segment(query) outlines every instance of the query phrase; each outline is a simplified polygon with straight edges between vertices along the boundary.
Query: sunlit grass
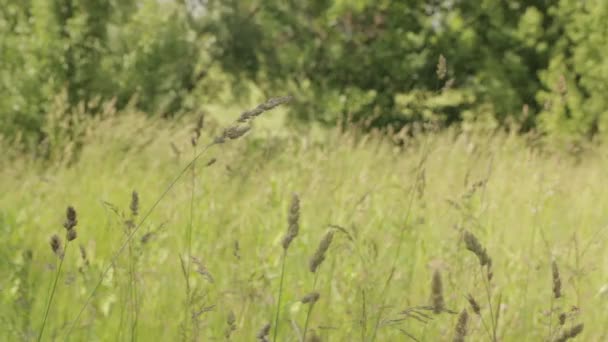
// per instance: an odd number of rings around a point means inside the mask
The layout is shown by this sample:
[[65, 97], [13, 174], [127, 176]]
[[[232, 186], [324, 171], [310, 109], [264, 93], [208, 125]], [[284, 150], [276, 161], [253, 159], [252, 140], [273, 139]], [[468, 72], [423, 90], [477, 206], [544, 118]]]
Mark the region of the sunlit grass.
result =
[[[327, 131], [312, 138], [277, 126], [258, 125], [244, 140], [213, 147], [198, 161], [192, 214], [192, 176], [184, 177], [158, 206], [135, 237], [134, 247], [140, 255], [137, 267], [139, 302], [137, 338], [143, 341], [181, 339], [185, 325], [192, 330], [186, 335], [203, 341], [223, 339], [229, 326], [228, 318], [233, 311], [236, 329], [229, 334], [234, 341], [251, 341], [264, 324], [274, 321], [282, 258], [281, 240], [287, 229], [288, 205], [294, 191], [301, 197], [300, 230], [288, 251], [280, 312], [279, 341], [297, 341], [304, 328], [308, 307], [299, 301], [314, 288], [320, 295], [307, 329], [329, 341], [369, 341], [381, 311], [376, 341], [405, 339], [404, 331], [422, 341], [451, 340], [459, 316], [447, 313], [431, 314], [427, 323], [398, 314], [408, 308], [431, 304], [431, 280], [436, 269], [442, 273], [445, 307], [456, 312], [469, 309], [468, 340], [488, 340], [480, 319], [470, 309], [465, 295], [474, 294], [486, 316], [489, 311], [477, 258], [463, 246], [460, 230], [467, 229], [477, 236], [493, 260], [492, 299], [500, 315], [497, 325], [499, 339], [507, 341], [540, 340], [549, 336], [549, 311], [552, 306], [552, 260], [560, 266], [563, 297], [554, 302], [553, 331], [558, 313], [577, 307], [579, 314], [567, 321], [566, 328], [584, 321], [583, 341], [607, 339], [605, 307], [608, 282], [607, 250], [608, 194], [602, 186], [608, 166], [607, 154], [598, 147], [575, 158], [564, 152], [543, 153], [525, 146], [524, 138], [502, 134], [442, 132], [406, 139], [403, 147], [379, 136]], [[89, 134], [77, 162], [49, 165], [23, 157], [0, 168], [1, 298], [2, 340], [34, 339], [40, 327], [56, 259], [47, 240], [62, 227], [66, 206], [73, 205], [78, 213], [78, 243], [86, 249], [89, 265], [85, 265], [76, 247], [68, 251], [47, 324], [44, 339], [63, 338], [113, 254], [125, 239], [124, 224], [112, 207], [128, 213], [132, 190], [139, 192], [141, 212], [146, 210], [193, 155], [190, 139], [195, 117], [170, 124], [132, 114], [99, 122]], [[129, 263], [127, 252], [118, 259], [70, 336], [71, 340], [127, 340], [131, 337], [128, 307]], [[199, 274], [193, 265], [189, 285], [199, 296], [190, 304], [199, 313], [194, 320], [184, 325], [185, 281], [180, 260], [188, 251], [184, 236], [192, 218], [192, 254], [203, 263], [210, 276]], [[330, 225], [338, 226], [322, 267], [314, 274], [309, 271], [309, 261]], [[402, 244], [388, 291], [382, 291], [393, 264], [402, 231]], [[210, 140], [218, 131], [212, 122], [204, 128], [201, 141]], [[215, 164], [205, 167], [210, 158], [218, 158]]]

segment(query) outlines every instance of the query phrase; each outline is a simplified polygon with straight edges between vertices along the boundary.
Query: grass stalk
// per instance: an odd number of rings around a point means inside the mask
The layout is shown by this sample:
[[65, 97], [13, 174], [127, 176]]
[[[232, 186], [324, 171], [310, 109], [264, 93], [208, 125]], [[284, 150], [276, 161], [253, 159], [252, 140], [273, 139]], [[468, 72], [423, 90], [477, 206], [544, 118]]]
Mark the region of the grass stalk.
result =
[[[303, 341], [306, 341], [306, 337], [310, 320], [314, 306], [315, 306], [316, 302], [311, 302], [308, 309], [305, 322], [303, 333]], [[314, 278], [313, 285], [311, 293], [315, 291], [318, 279], [318, 272], [316, 272]]]
[[39, 342], [42, 341], [43, 334], [45, 329], [49, 313], [56, 291], [58, 281], [61, 273], [63, 262], [64, 264], [65, 252], [66, 254], [70, 243], [67, 240], [66, 244], [64, 252], [63, 250], [64, 256], [60, 257], [60, 258], [55, 277], [52, 283], [52, 287], [50, 292], [49, 297], [45, 311], [45, 312], [40, 330], [37, 341]]
[[[428, 154], [425, 148], [423, 147], [421, 157], [417, 166], [415, 182], [410, 191], [410, 196], [407, 207], [405, 221], [400, 231], [395, 254], [389, 274], [384, 284], [381, 296], [379, 312], [376, 318], [370, 340], [371, 342], [375, 341], [381, 321], [387, 298], [387, 294], [389, 290], [396, 268], [400, 255], [406, 230], [414, 200], [416, 196], [416, 189], [421, 178], [421, 173]], [[427, 142], [428, 137], [425, 141], [425, 147]]]
[[287, 253], [287, 247], [283, 251], [281, 265], [282, 263], [281, 269], [280, 280], [278, 292], [277, 307], [276, 306], [275, 321], [273, 335], [273, 341], [277, 342], [277, 338], [279, 329], [279, 319], [281, 308], [282, 295], [282, 291], [284, 280], [285, 268]]

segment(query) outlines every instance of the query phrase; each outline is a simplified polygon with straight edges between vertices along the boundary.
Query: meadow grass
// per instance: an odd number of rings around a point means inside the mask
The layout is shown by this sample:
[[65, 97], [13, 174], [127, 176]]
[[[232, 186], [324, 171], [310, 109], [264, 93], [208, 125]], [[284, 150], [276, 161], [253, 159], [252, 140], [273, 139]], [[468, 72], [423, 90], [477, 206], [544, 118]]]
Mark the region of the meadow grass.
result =
[[[475, 131], [428, 133], [415, 138], [330, 130], [311, 135], [284, 128], [264, 129], [255, 126], [243, 139], [213, 146], [199, 159], [195, 171], [177, 182], [137, 231], [127, 251], [114, 260], [70, 334], [66, 334], [119, 247], [125, 243], [125, 222], [118, 213], [133, 213], [133, 191], [137, 190], [139, 212], [145, 212], [193, 156], [191, 137], [196, 118], [186, 117], [171, 124], [129, 113], [99, 121], [89, 131], [77, 161], [44, 163], [25, 157], [0, 162], [0, 301], [0, 340], [35, 340], [44, 318], [50, 284], [56, 277], [57, 258], [49, 245], [49, 237], [61, 229], [66, 206], [73, 205], [78, 213], [78, 238], [66, 252], [42, 340], [99, 341], [132, 340], [157, 341], [229, 339], [235, 341], [269, 340], [277, 330], [277, 341], [319, 340], [330, 341], [385, 341], [415, 339], [422, 341], [514, 341], [563, 340], [578, 334], [585, 341], [607, 340], [608, 258], [608, 194], [602, 186], [608, 166], [608, 154], [598, 146], [576, 154], [530, 147], [523, 136]], [[292, 193], [299, 194], [299, 229], [285, 254], [284, 239], [291, 223]], [[204, 145], [223, 131], [211, 121], [202, 130], [200, 138]], [[319, 265], [311, 269], [326, 234], [330, 237]], [[473, 234], [482, 248], [475, 253], [467, 234]], [[480, 264], [484, 250], [491, 266]], [[559, 297], [556, 293], [556, 266], [559, 270]], [[471, 307], [471, 297], [480, 308]]]

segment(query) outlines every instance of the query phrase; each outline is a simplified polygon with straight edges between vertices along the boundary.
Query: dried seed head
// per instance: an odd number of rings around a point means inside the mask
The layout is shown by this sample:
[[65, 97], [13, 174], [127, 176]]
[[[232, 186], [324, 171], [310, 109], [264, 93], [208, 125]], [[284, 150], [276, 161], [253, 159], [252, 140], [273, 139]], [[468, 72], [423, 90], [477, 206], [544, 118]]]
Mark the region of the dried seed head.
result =
[[66, 222], [64, 223], [64, 227], [68, 230], [72, 229], [73, 228], [77, 225], [77, 220], [76, 213], [75, 209], [71, 206], [68, 206], [66, 213]]
[[283, 238], [282, 243], [283, 248], [286, 250], [289, 246], [293, 240], [298, 234], [299, 230], [300, 203], [298, 195], [294, 193], [292, 196], [291, 204], [290, 205], [288, 215], [288, 228], [287, 232]]
[[72, 241], [76, 239], [77, 237], [77, 233], [75, 228], [72, 228], [67, 231], [66, 237], [67, 241]]
[[138, 215], [139, 209], [139, 196], [136, 190], [132, 192], [132, 197], [130, 207], [131, 212], [133, 217], [135, 217]]
[[445, 304], [443, 294], [443, 289], [441, 275], [439, 270], [435, 270], [433, 274], [431, 286], [431, 304], [433, 308], [433, 313], [437, 314], [441, 313], [445, 308]]
[[552, 276], [553, 290], [554, 298], [558, 299], [562, 296], [561, 289], [561, 280], [559, 270], [556, 262], [554, 260], [552, 263]]
[[466, 298], [470, 305], [474, 313], [479, 316], [481, 315], [481, 309], [478, 303], [475, 299], [470, 293]]
[[561, 335], [555, 339], [555, 342], [564, 342], [577, 336], [583, 331], [584, 326], [585, 325], [581, 323], [563, 331]]
[[268, 335], [270, 331], [271, 326], [270, 323], [266, 323], [259, 331], [257, 335], [256, 336], [258, 340], [263, 341], [268, 341]]
[[460, 314], [458, 318], [458, 321], [455, 329], [455, 333], [453, 341], [456, 342], [464, 342], [467, 334], [467, 330], [468, 314], [465, 308]]
[[311, 258], [309, 264], [309, 268], [312, 273], [315, 273], [320, 265], [321, 265], [325, 258], [326, 253], [330, 246], [333, 239], [334, 232], [329, 230], [321, 241], [315, 253]]
[[320, 294], [317, 292], [315, 291], [308, 294], [301, 299], [301, 302], [305, 304], [309, 303], [312, 304], [316, 303], [320, 297]]
[[436, 72], [439, 79], [442, 80], [446, 77], [447, 71], [447, 63], [445, 57], [441, 54], [439, 57], [437, 65], [437, 69]]
[[62, 247], [61, 238], [56, 234], [55, 234], [51, 236], [50, 243], [53, 253], [57, 255], [58, 257], [62, 258], [63, 256], [63, 251]]
[[467, 249], [475, 254], [478, 258], [482, 267], [486, 265], [491, 264], [491, 260], [487, 253], [486, 249], [482, 246], [478, 240], [475, 235], [470, 232], [465, 230], [463, 234], [464, 234], [464, 241]]

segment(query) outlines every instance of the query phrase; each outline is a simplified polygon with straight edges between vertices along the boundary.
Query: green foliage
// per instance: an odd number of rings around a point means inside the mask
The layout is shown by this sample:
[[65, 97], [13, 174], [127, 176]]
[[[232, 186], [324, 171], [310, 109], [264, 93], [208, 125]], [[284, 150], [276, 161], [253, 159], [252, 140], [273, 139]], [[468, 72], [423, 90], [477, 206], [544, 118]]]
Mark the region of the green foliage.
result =
[[[288, 92], [297, 96], [292, 117], [332, 125], [346, 120], [361, 121], [371, 126], [401, 126], [416, 122], [432, 121], [444, 125], [490, 117], [495, 124], [509, 126], [514, 122], [523, 130], [538, 129], [545, 133], [576, 137], [593, 136], [606, 131], [606, 96], [608, 73], [604, 59], [607, 6], [604, 1], [546, 0], [421, 1], [323, 0], [306, 1], [190, 0], [161, 1], [153, 0], [0, 0], [0, 133], [13, 137], [22, 135], [33, 145], [47, 139], [43, 128], [56, 97], [65, 93], [70, 111], [82, 105], [86, 112], [96, 113], [104, 102], [114, 99], [119, 110], [130, 104], [147, 113], [169, 115], [198, 108], [202, 99], [214, 100], [228, 88], [236, 101], [245, 99], [253, 87], [267, 97]], [[436, 70], [440, 55], [447, 59], [446, 72], [439, 77]], [[563, 77], [568, 90], [564, 93], [556, 92], [555, 83]]]
[[[65, 207], [72, 204], [78, 212], [78, 239], [68, 248], [43, 340], [118, 341], [134, 336], [143, 341], [177, 341], [185, 335], [201, 341], [224, 340], [230, 311], [235, 315], [232, 341], [252, 341], [265, 322], [274, 322], [281, 269], [282, 239], [287, 231], [291, 192], [300, 193], [300, 230], [290, 245], [286, 263], [277, 341], [299, 341], [306, 321], [308, 307], [299, 301], [314, 288], [321, 294], [308, 325], [326, 341], [370, 341], [379, 312], [383, 312], [375, 341], [403, 341], [402, 329], [422, 341], [450, 340], [457, 317], [448, 313], [414, 318], [399, 314], [410, 307], [430, 304], [432, 271], [441, 270], [444, 308], [458, 312], [469, 307], [466, 297], [470, 292], [481, 306], [481, 317], [471, 312], [467, 341], [489, 341], [481, 320], [490, 325], [491, 312], [499, 313], [498, 334], [500, 341], [549, 340], [551, 318], [554, 330], [566, 330], [583, 321], [586, 327], [579, 341], [606, 341], [607, 270], [601, 262], [608, 256], [605, 224], [608, 217], [607, 193], [599, 184], [608, 165], [608, 156], [597, 149], [578, 164], [564, 152], [538, 153], [517, 136], [442, 133], [411, 138], [401, 150], [383, 135], [360, 137], [354, 132], [331, 131], [313, 138], [282, 129], [283, 138], [259, 130], [259, 124], [241, 140], [215, 146], [198, 161], [193, 183], [189, 172], [167, 194], [131, 240], [136, 252], [130, 259], [127, 247], [116, 260], [111, 260], [126, 238], [124, 231], [133, 189], [139, 193], [141, 219], [195, 152], [190, 142], [196, 117], [170, 124], [130, 112], [98, 122], [87, 138], [78, 161], [70, 165], [29, 162], [23, 157], [0, 167], [0, 316], [2, 341], [29, 340], [39, 333], [51, 282], [55, 277], [57, 259], [48, 243], [50, 235], [64, 231]], [[479, 260], [460, 239], [462, 227], [475, 235], [492, 261], [492, 311], [485, 294]], [[181, 263], [188, 255], [184, 234], [192, 224], [192, 253], [204, 267], [193, 266], [189, 278], [195, 295], [191, 307], [198, 314], [184, 327], [184, 303], [188, 300]], [[309, 263], [330, 224], [339, 226], [316, 276], [310, 272]], [[139, 318], [135, 331], [131, 331], [130, 264], [137, 259]], [[112, 266], [68, 338], [66, 332], [106, 268]], [[553, 301], [551, 260], [560, 265], [563, 298]], [[198, 149], [217, 135], [204, 126]], [[567, 314], [565, 326], [557, 327], [557, 315]], [[212, 156], [218, 158], [214, 165], [204, 166]], [[86, 252], [86, 259], [79, 253], [79, 244]], [[383, 290], [390, 275], [391, 286]]]
[[3, 33], [0, 37], [0, 49], [3, 62], [0, 66], [0, 132], [11, 135], [18, 131], [24, 131], [34, 138], [45, 138], [40, 134], [55, 98], [65, 90], [69, 109], [84, 104], [86, 111], [95, 112], [103, 102], [115, 98], [117, 107], [122, 108], [136, 95], [138, 107], [150, 113], [172, 113], [183, 108], [195, 87], [199, 60], [199, 50], [194, 41], [195, 37], [184, 19], [185, 15], [180, 6], [171, 2], [146, 1], [66, 0], [33, 0], [25, 2], [18, 0], [1, 0], [0, 26]]
[[[237, 74], [245, 70], [256, 73], [254, 79], [269, 92], [288, 86], [301, 97], [300, 115], [331, 123], [341, 116], [354, 116], [354, 120], [380, 114], [379, 123], [416, 121], [428, 118], [422, 113], [428, 110], [446, 123], [462, 119], [461, 111], [490, 104], [499, 121], [510, 115], [517, 115], [524, 103], [532, 103], [541, 83], [536, 74], [546, 66], [549, 49], [556, 35], [545, 34], [544, 29], [550, 19], [546, 14], [548, 7], [544, 1], [524, 1], [504, 3], [500, 1], [467, 2], [379, 1], [323, 1], [301, 2], [268, 1], [258, 7], [246, 1], [210, 2], [210, 8], [220, 14], [215, 23], [229, 22], [226, 26], [246, 27], [245, 46], [235, 45], [241, 35], [241, 30], [224, 30], [216, 54], [222, 57], [223, 70]], [[437, 96], [449, 78], [457, 87], [451, 101], [432, 109], [426, 105], [424, 109], [398, 106], [396, 98], [414, 91], [426, 98]], [[435, 72], [440, 53], [448, 60], [447, 78], [439, 81]], [[248, 49], [246, 66], [236, 62], [241, 54], [239, 47]], [[256, 52], [252, 57], [250, 49]]]

